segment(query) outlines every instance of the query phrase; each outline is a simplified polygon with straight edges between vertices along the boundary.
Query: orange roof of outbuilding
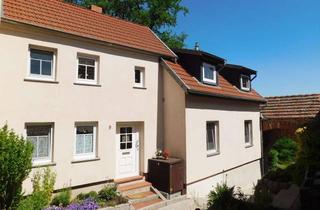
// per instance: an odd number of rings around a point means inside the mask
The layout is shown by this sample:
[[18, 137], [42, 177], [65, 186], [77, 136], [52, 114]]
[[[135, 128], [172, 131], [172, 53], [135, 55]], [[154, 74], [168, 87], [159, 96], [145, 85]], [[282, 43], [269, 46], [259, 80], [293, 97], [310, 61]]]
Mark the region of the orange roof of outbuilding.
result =
[[92, 39], [126, 47], [132, 48], [170, 57], [177, 57], [148, 27], [137, 24], [106, 15], [65, 2], [61, 0], [3, 0], [3, 11], [1, 19], [3, 21], [12, 21], [49, 29], [74, 35]]

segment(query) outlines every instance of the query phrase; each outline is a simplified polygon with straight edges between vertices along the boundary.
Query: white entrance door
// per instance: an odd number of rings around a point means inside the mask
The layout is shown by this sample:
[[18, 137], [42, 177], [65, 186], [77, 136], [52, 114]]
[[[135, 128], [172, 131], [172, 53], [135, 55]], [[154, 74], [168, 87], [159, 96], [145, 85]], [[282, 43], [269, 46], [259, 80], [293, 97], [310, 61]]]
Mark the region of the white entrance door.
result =
[[139, 175], [139, 134], [135, 128], [131, 126], [120, 126], [118, 129], [116, 140], [117, 150], [117, 178], [122, 178]]

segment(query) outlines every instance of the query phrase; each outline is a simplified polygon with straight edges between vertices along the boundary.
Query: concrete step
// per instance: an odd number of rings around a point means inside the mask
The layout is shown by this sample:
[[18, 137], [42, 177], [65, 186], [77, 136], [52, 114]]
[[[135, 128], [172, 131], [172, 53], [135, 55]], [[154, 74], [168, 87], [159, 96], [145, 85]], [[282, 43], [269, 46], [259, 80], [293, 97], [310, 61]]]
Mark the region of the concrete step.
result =
[[129, 177], [125, 178], [117, 179], [114, 180], [114, 183], [118, 185], [126, 183], [129, 183], [134, 181], [143, 180], [144, 178], [144, 176], [132, 176], [134, 177]]
[[126, 197], [129, 201], [131, 204], [144, 202], [149, 201], [160, 197], [155, 193], [151, 191], [146, 191], [148, 192], [139, 193], [126, 196]]
[[163, 201], [159, 198], [156, 198], [148, 201], [136, 203], [133, 204], [133, 207], [136, 209], [142, 209], [155, 204], [158, 203], [162, 202]]
[[129, 195], [141, 193], [145, 192], [150, 191], [151, 183], [144, 181], [139, 181], [141, 182], [132, 183], [124, 185], [119, 185], [117, 188], [117, 189], [123, 196], [127, 196]]

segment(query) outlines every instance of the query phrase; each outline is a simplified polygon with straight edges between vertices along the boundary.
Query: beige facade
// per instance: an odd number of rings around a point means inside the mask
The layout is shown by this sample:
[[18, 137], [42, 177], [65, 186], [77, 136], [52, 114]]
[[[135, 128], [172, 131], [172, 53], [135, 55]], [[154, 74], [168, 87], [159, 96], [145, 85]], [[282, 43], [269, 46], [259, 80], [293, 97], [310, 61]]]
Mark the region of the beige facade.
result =
[[[56, 189], [68, 186], [75, 186], [99, 182], [116, 178], [116, 153], [118, 145], [117, 128], [122, 123], [135, 127], [139, 135], [140, 144], [139, 161], [139, 173], [147, 173], [147, 159], [152, 157], [156, 150], [158, 107], [158, 86], [159, 60], [157, 56], [123, 48], [119, 48], [103, 43], [93, 42], [64, 34], [20, 25], [16, 26], [11, 24], [1, 23], [0, 28], [0, 50], [1, 60], [0, 97], [5, 99], [6, 103], [2, 103], [0, 113], [0, 126], [7, 124], [19, 134], [26, 135], [25, 124], [44, 123], [49, 123], [53, 125], [52, 167], [57, 174]], [[28, 78], [28, 72], [30, 55], [29, 47], [52, 50], [55, 54], [55, 81], [33, 81]], [[90, 161], [74, 162], [75, 138], [75, 124], [85, 122], [95, 123], [97, 129], [96, 148], [96, 157]], [[94, 57], [98, 60], [98, 80], [97, 85], [89, 85], [77, 84], [77, 73], [78, 63], [77, 58], [79, 54]], [[143, 68], [145, 72], [144, 88], [134, 88], [135, 67]], [[27, 192], [31, 190], [30, 179], [25, 182]]]
[[[216, 97], [193, 95], [187, 94], [182, 87], [181, 81], [174, 79], [174, 72], [164, 67], [164, 109], [164, 148], [168, 149], [171, 155], [184, 159], [186, 167], [186, 184], [188, 194], [197, 198], [201, 201], [205, 200], [210, 190], [218, 183], [227, 182], [228, 185], [240, 187], [246, 193], [252, 193], [252, 187], [261, 177], [260, 162], [261, 154], [260, 119], [259, 104], [254, 102], [248, 102], [240, 100], [228, 99], [220, 99]], [[207, 133], [206, 127], [207, 122], [218, 122], [218, 152], [214, 154], [208, 154], [206, 143]], [[248, 146], [245, 142], [245, 128], [244, 121], [252, 120], [252, 145]]]

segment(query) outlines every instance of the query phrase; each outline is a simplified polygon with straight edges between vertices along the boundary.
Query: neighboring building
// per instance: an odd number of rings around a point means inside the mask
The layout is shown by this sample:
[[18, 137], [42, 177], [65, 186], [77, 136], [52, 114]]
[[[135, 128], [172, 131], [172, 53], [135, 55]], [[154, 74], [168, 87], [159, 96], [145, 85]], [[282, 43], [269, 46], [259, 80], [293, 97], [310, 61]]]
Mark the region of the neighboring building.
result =
[[225, 60], [221, 58], [199, 50], [176, 50], [175, 53], [179, 56], [178, 63], [166, 60], [162, 60], [163, 72], [163, 102], [164, 148], [168, 150], [171, 155], [179, 157], [185, 160], [186, 172], [186, 187], [189, 194], [205, 199], [209, 192], [218, 183], [225, 181], [230, 185], [240, 186], [247, 193], [252, 193], [253, 186], [261, 176], [261, 170], [260, 166], [261, 156], [260, 125], [260, 114], [259, 105], [264, 102], [264, 98], [251, 88], [251, 81], [256, 77], [256, 72], [250, 69], [236, 65], [225, 65]]
[[[163, 44], [160, 40], [149, 28], [111, 17], [58, 0], [1, 0], [0, 49], [1, 60], [0, 97], [6, 102], [1, 104], [0, 122], [2, 126], [6, 123], [18, 133], [25, 136], [35, 144], [35, 150], [33, 160], [36, 167], [51, 166], [57, 172], [56, 189], [60, 189], [66, 186], [77, 187], [87, 186], [107, 182], [114, 179], [147, 173], [147, 160], [153, 156], [157, 149], [158, 121], [158, 111], [159, 61], [160, 57], [176, 57], [174, 53]], [[25, 188], [31, 192], [30, 178], [25, 184]]]
[[307, 94], [305, 95], [277, 96], [271, 97], [266, 97], [267, 104], [261, 105], [262, 121], [263, 139], [265, 159], [267, 162], [267, 155], [272, 146], [279, 138], [284, 137], [295, 138], [295, 131], [306, 123], [315, 118], [320, 112], [320, 94]]

